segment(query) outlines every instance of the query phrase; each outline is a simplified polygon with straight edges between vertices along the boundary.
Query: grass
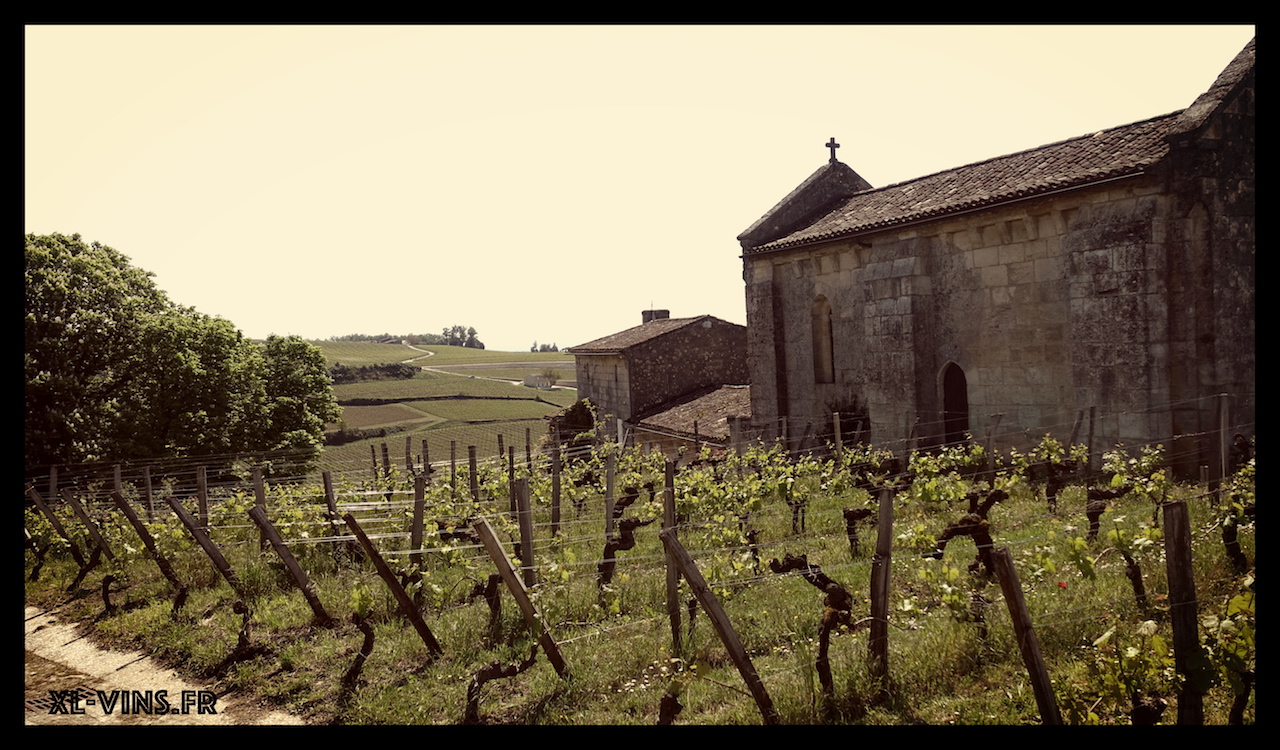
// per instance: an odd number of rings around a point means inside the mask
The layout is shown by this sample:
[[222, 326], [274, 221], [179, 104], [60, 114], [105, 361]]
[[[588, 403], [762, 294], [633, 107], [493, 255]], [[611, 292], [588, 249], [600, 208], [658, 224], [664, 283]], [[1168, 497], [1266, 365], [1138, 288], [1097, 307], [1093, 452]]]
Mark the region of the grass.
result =
[[556, 352], [505, 352], [452, 346], [418, 345], [411, 347], [401, 344], [382, 344], [370, 342], [350, 342], [312, 341], [321, 351], [330, 365], [339, 362], [352, 366], [392, 363], [413, 360], [418, 364], [428, 366], [474, 364], [498, 364], [516, 362], [533, 362], [544, 363], [548, 366], [562, 365], [572, 368], [574, 361], [573, 355]]
[[[460, 459], [466, 461], [468, 446], [476, 446], [479, 457], [489, 459], [498, 456], [497, 434], [503, 434], [523, 449], [527, 429], [535, 446], [548, 429], [544, 417], [577, 401], [576, 391], [569, 389], [536, 389], [492, 377], [520, 378], [555, 366], [572, 378], [573, 357], [557, 353], [497, 352], [456, 347], [418, 347], [435, 353], [419, 363], [448, 366], [490, 364], [494, 367], [453, 372], [421, 371], [409, 380], [382, 380], [336, 385], [333, 392], [343, 408], [342, 421], [328, 426], [331, 432], [340, 428], [382, 431], [381, 435], [326, 448], [321, 467], [334, 472], [370, 466], [371, 454], [380, 456], [384, 444], [398, 465], [403, 465], [406, 440], [416, 462], [421, 460], [423, 440], [427, 442], [427, 453], [432, 461], [448, 460], [449, 443], [456, 443]], [[355, 365], [401, 361], [416, 353], [402, 345], [355, 342], [317, 342], [328, 360]], [[535, 367], [503, 367], [515, 363], [536, 362]]]
[[[127, 554], [117, 612], [104, 615], [98, 591], [100, 570], [69, 598], [63, 591], [77, 571], [63, 554], [55, 554], [26, 592], [27, 603], [61, 607], [65, 617], [86, 621], [95, 638], [153, 652], [184, 671], [217, 679], [227, 689], [247, 690], [321, 724], [457, 724], [464, 720], [467, 684], [488, 663], [515, 664], [528, 657], [534, 642], [513, 601], [504, 591], [496, 632], [484, 601], [467, 596], [495, 567], [477, 546], [430, 537], [422, 571], [425, 619], [446, 653], [434, 660], [372, 567], [337, 556], [334, 545], [307, 541], [320, 538], [315, 488], [273, 488], [268, 507], [336, 623], [326, 628], [312, 625], [312, 614], [273, 555], [258, 553], [255, 533], [244, 531], [245, 496], [225, 498], [215, 514], [214, 535], [249, 592], [256, 657], [226, 665], [243, 622], [230, 610], [235, 596], [190, 541], [166, 535], [165, 549], [193, 590], [185, 609], [173, 618], [169, 588], [146, 557]], [[875, 504], [866, 491], [821, 487], [815, 474], [797, 481], [809, 495], [804, 529], [793, 531], [791, 509], [770, 493], [746, 519], [760, 534], [755, 556], [744, 543], [734, 502], [712, 498], [717, 487], [733, 487], [737, 480], [711, 481], [695, 470], [677, 476], [677, 502], [689, 517], [679, 534], [712, 587], [768, 690], [781, 722], [791, 724], [1037, 724], [1039, 713], [998, 585], [964, 570], [976, 553], [969, 538], [953, 539], [941, 561], [921, 557], [915, 538], [934, 538], [963, 508], [900, 494], [895, 504], [894, 546], [891, 569], [890, 690], [883, 700], [867, 666], [868, 633], [860, 627], [834, 636], [830, 653], [837, 689], [825, 708], [813, 661], [824, 594], [801, 578], [769, 571], [769, 559], [802, 554], [853, 594], [855, 620], [868, 615], [873, 529], [862, 530], [860, 556], [852, 556], [840, 510]], [[635, 548], [620, 552], [613, 585], [601, 590], [595, 573], [605, 542], [601, 490], [572, 485], [586, 466], [576, 465], [566, 479], [559, 532], [550, 534], [550, 488], [545, 473], [534, 477], [536, 601], [572, 672], [568, 680], [558, 676], [541, 653], [527, 671], [484, 685], [479, 720], [493, 724], [654, 724], [663, 695], [676, 685], [683, 707], [676, 724], [759, 724], [762, 717], [705, 613], [681, 611], [682, 648], [675, 652], [666, 608], [665, 563], [656, 523], [637, 529]], [[1100, 560], [1095, 578], [1084, 577], [1063, 552], [1081, 522], [1082, 488], [1069, 488], [1059, 516], [1048, 513], [1042, 496], [1021, 483], [989, 516], [997, 545], [1010, 547], [1043, 653], [1063, 699], [1089, 688], [1090, 645], [1111, 627], [1133, 634], [1143, 619], [1119, 559], [1097, 540], [1088, 553]], [[351, 474], [340, 478], [339, 501], [357, 515], [393, 569], [407, 569], [409, 487], [401, 481], [388, 496], [370, 478]], [[1216, 611], [1237, 587], [1214, 534], [1219, 513], [1192, 487], [1176, 488], [1192, 509], [1198, 591], [1205, 613]], [[510, 549], [517, 536], [506, 510], [505, 471], [481, 465], [482, 501], [475, 503], [438, 476], [429, 489], [427, 518], [446, 520], [483, 512]], [[350, 621], [361, 592], [368, 594], [376, 644], [354, 690], [343, 690], [342, 675], [354, 660], [363, 638]], [[1146, 501], [1122, 497], [1104, 518], [1104, 532], [1131, 528], [1151, 511]], [[618, 487], [659, 478], [658, 463], [632, 455], [619, 464]], [[1165, 568], [1156, 549], [1140, 556], [1146, 584], [1160, 610]], [[1221, 685], [1206, 700], [1207, 723], [1223, 723], [1229, 698]], [[627, 518], [653, 518], [659, 510], [646, 496], [627, 510]], [[967, 612], [974, 595], [986, 597], [986, 633]], [[1124, 723], [1122, 710], [1108, 703], [1098, 709], [1103, 723]], [[1252, 530], [1242, 536], [1250, 559], [1254, 555]]]

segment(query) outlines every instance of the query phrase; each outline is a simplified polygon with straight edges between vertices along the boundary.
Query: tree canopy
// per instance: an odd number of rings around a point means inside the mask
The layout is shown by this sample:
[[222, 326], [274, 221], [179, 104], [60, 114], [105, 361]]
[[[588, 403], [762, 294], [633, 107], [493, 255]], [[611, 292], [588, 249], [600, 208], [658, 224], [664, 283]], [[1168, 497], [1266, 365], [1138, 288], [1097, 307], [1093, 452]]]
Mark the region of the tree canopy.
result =
[[484, 344], [479, 340], [477, 332], [474, 327], [464, 327], [460, 325], [455, 325], [443, 329], [442, 335], [445, 345], [454, 346], [458, 346], [481, 349], [485, 348]]
[[124, 255], [104, 244], [84, 242], [79, 235], [26, 235], [25, 268], [25, 310], [26, 466], [220, 455], [265, 451], [291, 451], [305, 464], [318, 456], [326, 422], [337, 420], [339, 412], [320, 349], [296, 337], [272, 337], [263, 345], [252, 342], [229, 322], [173, 303], [154, 285], [152, 274], [132, 266]]

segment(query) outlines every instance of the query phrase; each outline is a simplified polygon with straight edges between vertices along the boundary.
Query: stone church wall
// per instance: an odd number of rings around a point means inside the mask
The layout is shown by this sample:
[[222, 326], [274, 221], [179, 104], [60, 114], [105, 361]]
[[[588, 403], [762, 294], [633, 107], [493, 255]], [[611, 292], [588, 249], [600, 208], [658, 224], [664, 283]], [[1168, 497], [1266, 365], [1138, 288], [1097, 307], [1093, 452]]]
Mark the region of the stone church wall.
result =
[[[1097, 188], [879, 234], [807, 250], [796, 250], [748, 260], [748, 320], [763, 327], [752, 337], [755, 384], [766, 383], [753, 402], [767, 410], [774, 391], [791, 421], [828, 419], [830, 412], [861, 410], [869, 417], [873, 442], [901, 440], [915, 427], [923, 441], [942, 438], [944, 402], [943, 371], [950, 362], [958, 366], [966, 378], [970, 432], [983, 435], [993, 414], [1001, 414], [1001, 431], [1065, 424], [1068, 431], [1078, 410], [1090, 406], [1132, 413], [1109, 427], [1115, 440], [1137, 440], [1158, 430], [1146, 407], [1167, 399], [1168, 385], [1157, 364], [1167, 346], [1164, 254], [1158, 250], [1160, 197], [1152, 179], [1136, 178]], [[812, 305], [819, 295], [831, 301], [834, 383], [815, 383]]]
[[[1223, 430], [1252, 434], [1255, 416], [1255, 97], [1252, 49], [1247, 47], [1210, 88], [1162, 130], [1168, 149], [1137, 166], [1105, 163], [1093, 171], [1095, 183], [883, 229], [843, 235], [839, 199], [856, 194], [849, 169], [823, 168], [739, 238], [743, 246], [754, 425], [768, 435], [821, 431], [835, 410], [869, 419], [867, 439], [883, 447], [901, 447], [914, 437], [921, 446], [970, 434], [982, 438], [999, 414], [996, 447], [1025, 447], [1046, 432], [1065, 439], [1088, 411], [1094, 449], [1164, 443], [1177, 470], [1186, 476], [1204, 465], [1217, 475]], [[840, 237], [800, 247], [767, 244], [788, 237]], [[814, 185], [839, 187], [841, 191], [809, 200]], [[823, 217], [807, 235], [803, 216]], [[855, 218], [870, 225], [874, 212]]]

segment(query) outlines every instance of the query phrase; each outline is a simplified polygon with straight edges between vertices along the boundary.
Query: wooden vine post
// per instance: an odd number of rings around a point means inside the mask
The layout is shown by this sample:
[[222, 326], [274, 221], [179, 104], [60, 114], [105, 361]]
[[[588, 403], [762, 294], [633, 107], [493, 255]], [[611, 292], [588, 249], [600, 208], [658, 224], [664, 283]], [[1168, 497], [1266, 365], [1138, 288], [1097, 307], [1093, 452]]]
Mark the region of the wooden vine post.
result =
[[707, 614], [755, 700], [766, 725], [778, 724], [778, 717], [768, 694], [737, 634], [715, 595], [705, 581], [692, 558], [675, 537], [672, 529], [663, 529], [659, 536], [702, 607]]
[[219, 572], [241, 600], [246, 599], [241, 581], [218, 548], [190, 514], [181, 504], [179, 500], [172, 496], [166, 496], [166, 500], [188, 532], [209, 557]]
[[411, 564], [421, 567], [423, 560], [422, 552], [423, 536], [423, 520], [425, 509], [425, 492], [426, 478], [424, 473], [415, 477], [413, 513], [411, 521], [410, 538], [410, 546], [411, 550], [409, 557]]
[[61, 523], [50, 507], [46, 504], [41, 496], [34, 488], [29, 486], [27, 490], [28, 495], [48, 521], [54, 530], [64, 541], [67, 545], [69, 553], [80, 568], [84, 568], [87, 562], [79, 547]]
[[1201, 647], [1199, 643], [1195, 584], [1192, 564], [1190, 523], [1185, 502], [1179, 501], [1164, 504], [1164, 529], [1166, 566], [1169, 586], [1170, 619], [1172, 628], [1175, 669], [1186, 679], [1178, 699], [1178, 725], [1203, 725], [1203, 696], [1200, 686], [1202, 682], [1193, 665]]
[[456, 500], [457, 484], [457, 445], [456, 441], [450, 441], [450, 482], [452, 497]]
[[534, 540], [530, 499], [529, 481], [527, 477], [523, 477], [515, 481], [515, 494], [517, 501], [517, 516], [520, 539], [520, 556], [524, 582], [527, 587], [532, 587], [536, 585], [537, 581], [533, 558]]
[[345, 522], [359, 541], [367, 556], [373, 563], [378, 574], [384, 581], [398, 603], [401, 612], [411, 623], [426, 645], [430, 654], [436, 656], [444, 653], [442, 648], [423, 619], [419, 610], [352, 514], [348, 513], [344, 517]]
[[77, 517], [85, 527], [94, 542], [108, 559], [114, 561], [115, 557], [105, 539], [101, 534], [97, 525], [88, 514], [84, 508], [74, 496], [68, 488], [63, 488], [60, 493], [64, 501], [70, 506]]
[[510, 500], [510, 510], [512, 515], [516, 517], [519, 512], [519, 502], [515, 476], [515, 450], [514, 446], [508, 446], [507, 463], [507, 471]]
[[558, 441], [552, 446], [551, 467], [551, 533], [553, 537], [559, 532], [561, 495], [561, 451]]
[[153, 492], [151, 477], [149, 467], [143, 466], [142, 471], [144, 499], [146, 505], [148, 516], [148, 520], [154, 522], [155, 518], [155, 512]]
[[196, 473], [197, 487], [197, 501], [198, 519], [202, 528], [209, 529], [208, 504], [207, 471], [205, 466], [199, 466]]
[[886, 487], [880, 490], [876, 551], [872, 561], [871, 582], [871, 618], [869, 644], [869, 664], [872, 677], [882, 680], [888, 676], [888, 641], [889, 587], [892, 553], [892, 529], [894, 488]]
[[554, 668], [562, 678], [567, 678], [569, 673], [557, 643], [548, 629], [543, 618], [528, 595], [527, 591], [495, 533], [485, 518], [481, 517], [472, 521], [472, 526], [494, 563], [499, 574], [521, 610], [524, 620], [531, 631], [538, 634], [538, 642], [547, 655]]
[[[666, 557], [666, 604], [672, 635], [672, 653], [678, 655], [682, 653], [681, 612], [679, 597], [679, 589], [680, 573], [673, 554], [664, 544], [664, 553]], [[664, 469], [663, 524], [662, 532], [669, 534], [672, 539], [678, 543], [677, 520], [674, 486], [674, 461], [667, 458]]]
[[[255, 498], [255, 507], [260, 508], [265, 515], [266, 508], [265, 487], [261, 469], [256, 466], [252, 471], [252, 477], [254, 486]], [[265, 552], [269, 548], [269, 544], [265, 531], [260, 531], [260, 551]]]
[[1062, 720], [1047, 669], [1043, 660], [1039, 645], [1008, 547], [993, 550], [992, 558], [998, 579], [1008, 607], [1022, 656], [1030, 678], [1042, 721], [1045, 725], [1062, 725]]
[[843, 444], [839, 412], [833, 412], [832, 417], [833, 423], [834, 445], [835, 460], [837, 465], [841, 464], [843, 455]]
[[616, 457], [614, 452], [611, 448], [606, 456], [605, 514], [605, 535], [607, 539], [614, 532], [615, 473], [616, 469]]
[[[88, 564], [82, 568], [68, 590], [76, 590], [91, 570], [97, 566], [103, 553], [110, 560], [115, 561], [114, 555], [101, 535], [97, 526], [67, 488], [62, 488], [61, 493], [62, 498], [85, 527], [94, 544], [93, 550]], [[109, 611], [112, 607], [107, 599], [107, 593], [110, 583], [116, 579], [109, 572], [102, 582], [104, 603]]]
[[473, 502], [480, 502], [480, 495], [477, 458], [477, 448], [473, 445], [468, 446], [469, 478], [470, 491]]
[[168, 560], [160, 551], [153, 537], [124, 497], [120, 491], [113, 491], [110, 496], [117, 507], [126, 518], [139, 536], [148, 552], [155, 561], [163, 576], [168, 580], [175, 590], [174, 613], [180, 610], [187, 597], [187, 587], [181, 583]]
[[312, 610], [317, 624], [326, 625], [332, 622], [332, 618], [323, 607], [316, 592], [316, 588], [267, 517], [265, 509], [255, 506], [248, 511], [248, 515], [260, 529], [284, 564]]

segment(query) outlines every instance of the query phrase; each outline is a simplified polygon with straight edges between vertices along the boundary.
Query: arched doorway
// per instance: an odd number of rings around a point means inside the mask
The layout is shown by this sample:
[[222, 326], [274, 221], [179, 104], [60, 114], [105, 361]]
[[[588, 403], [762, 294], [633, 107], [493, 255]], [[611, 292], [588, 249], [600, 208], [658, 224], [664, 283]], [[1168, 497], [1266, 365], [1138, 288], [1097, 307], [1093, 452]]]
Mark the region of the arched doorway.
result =
[[943, 420], [944, 442], [949, 444], [963, 441], [969, 429], [969, 407], [967, 393], [967, 380], [962, 369], [955, 362], [950, 362], [945, 367], [942, 374]]

